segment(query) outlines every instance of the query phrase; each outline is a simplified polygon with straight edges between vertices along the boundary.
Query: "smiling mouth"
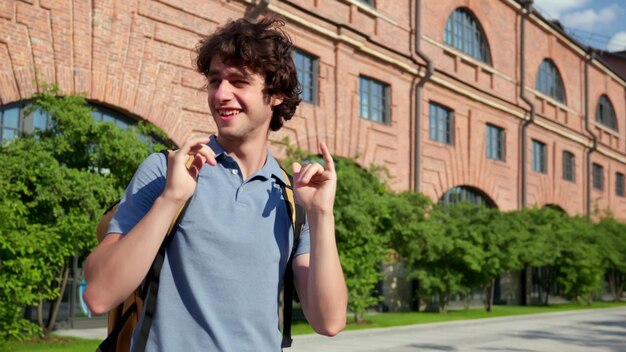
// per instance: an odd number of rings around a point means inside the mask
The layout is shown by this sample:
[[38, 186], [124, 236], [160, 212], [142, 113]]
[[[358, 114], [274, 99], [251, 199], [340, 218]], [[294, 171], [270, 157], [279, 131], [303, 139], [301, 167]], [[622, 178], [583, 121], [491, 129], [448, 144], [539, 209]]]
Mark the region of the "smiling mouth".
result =
[[233, 119], [241, 113], [241, 110], [235, 109], [218, 109], [218, 113], [220, 118], [223, 120], [231, 120]]

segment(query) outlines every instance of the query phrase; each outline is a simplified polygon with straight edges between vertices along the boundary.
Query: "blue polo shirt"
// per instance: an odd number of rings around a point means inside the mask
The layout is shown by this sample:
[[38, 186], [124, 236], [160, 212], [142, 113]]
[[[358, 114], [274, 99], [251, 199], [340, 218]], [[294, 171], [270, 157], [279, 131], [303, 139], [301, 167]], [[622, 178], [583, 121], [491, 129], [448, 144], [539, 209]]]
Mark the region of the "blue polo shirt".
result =
[[[285, 179], [278, 163], [269, 152], [263, 169], [243, 181], [238, 163], [225, 152], [213, 135], [209, 144], [217, 156], [217, 166], [204, 165], [200, 171], [196, 191], [172, 241], [168, 246], [161, 274], [155, 315], [146, 347], [146, 351], [280, 351], [282, 337], [278, 321], [279, 293], [287, 262], [293, 243], [292, 227], [280, 187], [274, 178]], [[139, 168], [128, 186], [119, 208], [109, 226], [109, 233], [128, 233], [147, 212], [164, 189], [167, 169], [165, 155], [156, 153], [148, 157]], [[309, 252], [309, 228], [305, 226], [295, 255]]]

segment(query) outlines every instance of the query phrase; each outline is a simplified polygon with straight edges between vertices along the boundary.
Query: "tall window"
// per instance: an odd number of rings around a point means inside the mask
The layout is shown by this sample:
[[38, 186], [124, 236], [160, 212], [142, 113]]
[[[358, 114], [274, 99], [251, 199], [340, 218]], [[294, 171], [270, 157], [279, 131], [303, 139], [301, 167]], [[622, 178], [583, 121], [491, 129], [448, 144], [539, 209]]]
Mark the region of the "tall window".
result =
[[493, 125], [487, 123], [486, 136], [486, 152], [487, 158], [497, 160], [505, 160], [505, 132], [503, 128]]
[[606, 95], [602, 95], [599, 99], [597, 106], [596, 113], [596, 121], [601, 124], [614, 130], [617, 131], [618, 129], [615, 111], [609, 99]]
[[444, 36], [444, 43], [449, 45], [470, 56], [485, 63], [490, 64], [490, 53], [488, 44], [482, 28], [477, 20], [471, 12], [464, 8], [458, 8], [449, 17], [446, 26]]
[[364, 4], [374, 7], [374, 0], [356, 0]]
[[20, 116], [20, 109], [18, 106], [4, 107], [0, 112], [0, 139], [2, 143], [13, 139], [17, 137], [21, 131]]
[[553, 61], [549, 59], [544, 59], [539, 68], [536, 81], [536, 89], [540, 92], [547, 95], [560, 102], [565, 103], [566, 97], [563, 82], [560, 74]]
[[536, 140], [532, 140], [532, 167], [533, 171], [543, 173], [547, 173], [547, 149], [546, 144]]
[[593, 188], [599, 190], [603, 190], [604, 188], [604, 179], [603, 168], [600, 164], [593, 163], [592, 166], [592, 176]]
[[625, 197], [625, 179], [624, 174], [617, 172], [619, 173], [616, 173], [615, 189], [616, 195], [621, 197]]
[[359, 76], [359, 112], [361, 117], [367, 120], [386, 124], [390, 123], [389, 101], [390, 89], [389, 85], [371, 78], [363, 76]]
[[429, 138], [432, 140], [448, 144], [454, 144], [454, 112], [450, 109], [436, 103], [430, 102], [429, 107]]
[[47, 114], [37, 110], [31, 112], [27, 114], [25, 108], [29, 105], [28, 100], [19, 102], [0, 107], [0, 143], [4, 143], [18, 137], [22, 132], [31, 133], [35, 132], [37, 130], [44, 130], [50, 127], [50, 118]]
[[574, 154], [568, 151], [564, 151], [563, 154], [563, 179], [574, 182], [575, 180], [575, 158]]
[[298, 49], [295, 49], [293, 54], [295, 63], [297, 70], [298, 81], [302, 89], [302, 92], [300, 98], [304, 101], [317, 105], [318, 85], [319, 59], [312, 55], [304, 52]]

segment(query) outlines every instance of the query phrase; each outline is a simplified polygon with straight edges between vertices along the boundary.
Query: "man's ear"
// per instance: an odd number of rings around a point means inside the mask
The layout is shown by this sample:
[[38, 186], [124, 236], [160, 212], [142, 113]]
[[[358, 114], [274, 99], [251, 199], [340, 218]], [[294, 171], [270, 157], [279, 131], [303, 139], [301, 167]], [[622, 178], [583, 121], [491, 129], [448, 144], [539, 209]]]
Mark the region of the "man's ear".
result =
[[284, 97], [281, 95], [273, 95], [270, 100], [270, 106], [273, 107], [280, 105], [284, 101]]

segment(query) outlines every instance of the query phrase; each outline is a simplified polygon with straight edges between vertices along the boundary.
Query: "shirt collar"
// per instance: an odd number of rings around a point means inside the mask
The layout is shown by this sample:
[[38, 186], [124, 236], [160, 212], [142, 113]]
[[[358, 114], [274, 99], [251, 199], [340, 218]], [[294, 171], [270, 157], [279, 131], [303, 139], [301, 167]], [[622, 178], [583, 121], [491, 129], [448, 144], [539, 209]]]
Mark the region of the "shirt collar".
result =
[[[288, 184], [288, 180], [285, 179], [285, 175], [279, 163], [268, 150], [265, 165], [255, 174], [258, 176], [262, 176], [266, 178], [266, 179], [275, 178], [285, 184]], [[228, 154], [219, 143], [217, 140], [216, 135], [211, 135], [208, 145], [214, 152], [217, 160], [227, 157], [231, 158]]]

